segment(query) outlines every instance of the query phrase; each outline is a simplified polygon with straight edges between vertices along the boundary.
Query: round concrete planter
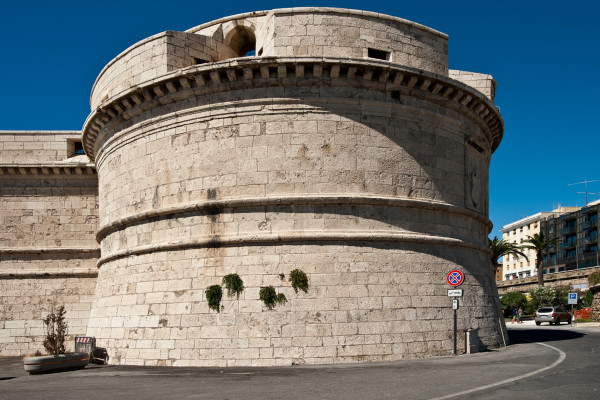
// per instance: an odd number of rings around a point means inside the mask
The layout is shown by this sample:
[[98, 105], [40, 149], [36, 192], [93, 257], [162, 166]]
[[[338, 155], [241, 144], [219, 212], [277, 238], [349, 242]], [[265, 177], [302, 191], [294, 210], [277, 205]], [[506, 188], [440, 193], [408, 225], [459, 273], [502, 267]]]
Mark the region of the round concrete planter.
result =
[[89, 362], [89, 354], [85, 353], [68, 353], [68, 354], [28, 357], [24, 358], [24, 369], [31, 374], [36, 374], [62, 370], [84, 368]]

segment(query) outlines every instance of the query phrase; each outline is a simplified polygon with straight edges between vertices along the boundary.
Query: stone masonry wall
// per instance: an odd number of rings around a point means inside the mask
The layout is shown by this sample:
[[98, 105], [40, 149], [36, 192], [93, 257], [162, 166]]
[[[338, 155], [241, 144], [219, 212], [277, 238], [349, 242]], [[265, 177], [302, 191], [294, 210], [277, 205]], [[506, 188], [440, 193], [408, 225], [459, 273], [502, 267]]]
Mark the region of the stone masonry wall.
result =
[[[187, 33], [209, 36], [228, 45], [241, 56], [256, 43], [257, 56], [184, 67], [139, 84], [109, 98], [88, 117], [83, 132], [85, 151], [96, 163], [99, 179], [99, 221], [97, 237], [102, 247], [97, 285], [87, 333], [108, 349], [113, 361], [120, 364], [230, 366], [377, 361], [451, 353], [452, 315], [445, 277], [452, 268], [465, 272], [458, 329], [477, 329], [484, 346], [498, 347], [502, 340], [498, 297], [488, 258], [488, 170], [491, 156], [502, 138], [503, 122], [489, 95], [477, 90], [479, 80], [468, 85], [448, 77], [446, 35], [401, 19], [361, 11], [319, 8], [274, 10], [228, 17], [191, 29]], [[240, 274], [246, 288], [239, 299], [224, 298], [221, 310], [210, 311], [205, 291], [231, 273]], [[260, 288], [271, 285], [288, 300], [269, 311], [259, 299]], [[289, 275], [294, 268], [306, 272], [310, 285], [309, 293], [296, 293], [290, 288]]]
[[[487, 318], [495, 313], [494, 301], [488, 295], [492, 278], [478, 266], [486, 260], [484, 254], [478, 261], [440, 256], [448, 249], [417, 245], [325, 242], [223, 247], [160, 252], [121, 259], [102, 265], [88, 334], [97, 337], [101, 345], [110, 349], [111, 362], [122, 364], [188, 366], [255, 366], [376, 361], [449, 354], [452, 347], [452, 311], [440, 271], [449, 270], [458, 264], [466, 267], [465, 297], [461, 301], [459, 331], [477, 327], [487, 345], [499, 346], [489, 338], [499, 335], [498, 318]], [[238, 273], [244, 282], [245, 289], [239, 300], [224, 295], [220, 314], [209, 310], [204, 293], [209, 285], [220, 284], [223, 276], [230, 273]], [[272, 285], [287, 297], [288, 302], [269, 311], [258, 297], [260, 286]], [[307, 293], [290, 288], [289, 272], [300, 267], [309, 277], [310, 288]], [[459, 352], [464, 351], [463, 343], [459, 340]]]
[[207, 36], [172, 31], [168, 31], [153, 36], [133, 45], [109, 63], [100, 74], [95, 83], [90, 102], [92, 108], [96, 108], [103, 101], [135, 85], [153, 79], [170, 71], [197, 64], [196, 59], [212, 62], [234, 57], [234, 52], [223, 44], [212, 38]]
[[65, 159], [70, 156], [69, 151], [68, 140], [80, 139], [80, 132], [68, 131], [0, 131], [0, 163], [5, 164], [28, 163], [46, 163]]
[[0, 356], [16, 356], [44, 350], [42, 345], [44, 332], [42, 320], [53, 306], [65, 305], [70, 337], [66, 348], [73, 350], [72, 337], [86, 332], [97, 275], [96, 262], [101, 255], [95, 237], [98, 215], [97, 192], [97, 178], [95, 170], [84, 155], [74, 156], [74, 141], [80, 141], [80, 132], [0, 132], [5, 148], [0, 154]]
[[[96, 284], [96, 274], [92, 273], [87, 276], [44, 276], [40, 274], [36, 276], [25, 276], [18, 274], [10, 276], [5, 273], [0, 273], [0, 314], [2, 318], [0, 322], [0, 356], [19, 356], [27, 354], [33, 354], [38, 351], [45, 353], [43, 346], [44, 330], [43, 318], [51, 311], [53, 306], [65, 305], [68, 330], [67, 351], [74, 351], [73, 337], [77, 335], [85, 335], [87, 327]], [[73, 261], [73, 257], [65, 257], [52, 262], [59, 264], [70, 265]], [[93, 268], [98, 255], [92, 259], [85, 260], [88, 268]], [[39, 256], [35, 256], [33, 262], [40, 263]]]
[[490, 100], [494, 101], [495, 96], [496, 82], [491, 76], [492, 75], [453, 70], [449, 70], [449, 75], [450, 77], [470, 86], [476, 89], [487, 96]]

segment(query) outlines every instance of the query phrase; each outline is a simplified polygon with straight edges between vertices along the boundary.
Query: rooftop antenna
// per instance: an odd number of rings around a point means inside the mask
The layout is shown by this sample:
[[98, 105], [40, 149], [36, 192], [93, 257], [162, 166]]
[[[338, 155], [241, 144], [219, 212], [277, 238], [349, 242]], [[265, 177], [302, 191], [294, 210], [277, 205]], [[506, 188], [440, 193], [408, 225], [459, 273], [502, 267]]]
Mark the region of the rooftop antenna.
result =
[[581, 194], [585, 194], [585, 204], [587, 207], [588, 203], [588, 194], [591, 194], [596, 195], [600, 193], [588, 192], [587, 185], [588, 183], [599, 182], [600, 182], [600, 180], [594, 180], [590, 181], [586, 180], [585, 181], [577, 183], [568, 184], [567, 186], [571, 186], [581, 184], [585, 184], [585, 192], [577, 192], [575, 193]]

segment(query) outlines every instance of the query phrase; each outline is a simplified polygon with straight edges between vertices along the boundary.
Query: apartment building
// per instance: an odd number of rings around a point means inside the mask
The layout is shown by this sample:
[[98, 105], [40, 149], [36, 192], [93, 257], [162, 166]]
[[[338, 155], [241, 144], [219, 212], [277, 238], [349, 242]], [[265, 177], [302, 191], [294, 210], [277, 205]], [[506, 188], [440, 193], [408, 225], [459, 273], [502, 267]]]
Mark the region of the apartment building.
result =
[[584, 207], [559, 215], [553, 216], [541, 222], [540, 227], [542, 232], [549, 237], [557, 238], [556, 242], [552, 245], [544, 259], [543, 266], [545, 274], [595, 267], [600, 265], [599, 261], [598, 216], [600, 209], [600, 199]]
[[[521, 245], [529, 237], [541, 232], [542, 222], [555, 218], [563, 214], [578, 210], [578, 207], [560, 207], [550, 212], [540, 212], [506, 225], [501, 230], [503, 240]], [[503, 280], [507, 280], [531, 277], [537, 275], [536, 262], [536, 255], [534, 250], [527, 249], [522, 250], [526, 257], [516, 257], [511, 255], [503, 257]]]

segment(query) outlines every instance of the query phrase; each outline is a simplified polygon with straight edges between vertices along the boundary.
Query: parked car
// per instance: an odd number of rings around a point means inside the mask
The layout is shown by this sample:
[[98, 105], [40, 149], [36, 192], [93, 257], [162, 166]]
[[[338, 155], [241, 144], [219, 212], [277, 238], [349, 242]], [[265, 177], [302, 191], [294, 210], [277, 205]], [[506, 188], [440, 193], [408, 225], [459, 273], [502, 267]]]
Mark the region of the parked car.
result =
[[553, 324], [559, 325], [561, 321], [566, 321], [569, 325], [572, 321], [572, 317], [571, 313], [560, 306], [549, 306], [547, 307], [541, 307], [536, 311], [534, 315], [535, 319], [535, 323], [539, 326], [543, 322], [548, 322], [550, 325]]

